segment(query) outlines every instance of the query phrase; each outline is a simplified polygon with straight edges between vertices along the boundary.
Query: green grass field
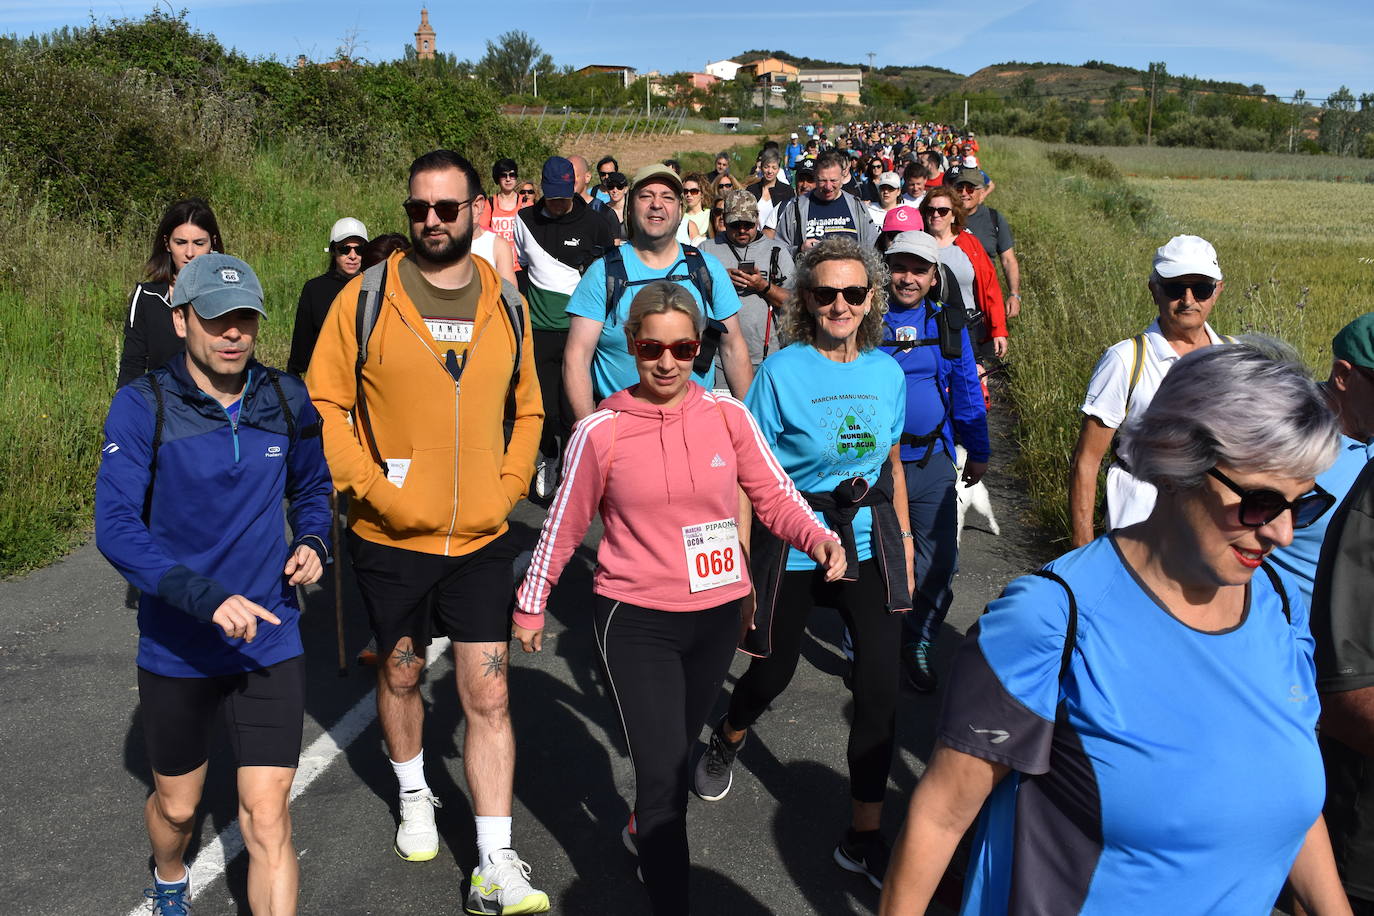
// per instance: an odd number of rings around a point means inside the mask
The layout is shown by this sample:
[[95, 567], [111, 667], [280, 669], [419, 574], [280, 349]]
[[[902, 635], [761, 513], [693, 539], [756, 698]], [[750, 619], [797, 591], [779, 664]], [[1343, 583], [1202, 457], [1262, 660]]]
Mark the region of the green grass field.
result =
[[1184, 179], [1216, 178], [1238, 180], [1281, 179], [1307, 181], [1337, 181], [1374, 182], [1374, 160], [1366, 159], [1221, 150], [1137, 146], [1084, 148], [1056, 144], [1055, 148], [1070, 149], [1106, 157], [1128, 176]]
[[[1331, 335], [1350, 319], [1374, 308], [1374, 229], [1359, 217], [1374, 205], [1374, 185], [1271, 180], [1238, 182], [1219, 178], [1183, 181], [1160, 178], [1097, 179], [1051, 169], [1044, 154], [1051, 148], [1031, 140], [995, 138], [984, 144], [983, 160], [999, 186], [988, 202], [1007, 217], [1015, 230], [1025, 299], [1022, 316], [1013, 322], [1011, 391], [1017, 412], [1020, 450], [1014, 470], [1025, 479], [1042, 521], [1057, 533], [1067, 534], [1066, 485], [1070, 454], [1080, 421], [1078, 410], [1093, 365], [1106, 347], [1143, 329], [1157, 314], [1146, 287], [1154, 249], [1176, 233], [1201, 234], [1216, 246], [1227, 284], [1211, 317], [1220, 333], [1268, 333], [1295, 344], [1315, 374], [1324, 378], [1329, 367]], [[1134, 216], [1120, 201], [1142, 197], [1151, 205]], [[1159, 159], [1154, 168], [1162, 171], [1174, 150], [1142, 150]], [[1246, 161], [1250, 154], [1227, 154]]]

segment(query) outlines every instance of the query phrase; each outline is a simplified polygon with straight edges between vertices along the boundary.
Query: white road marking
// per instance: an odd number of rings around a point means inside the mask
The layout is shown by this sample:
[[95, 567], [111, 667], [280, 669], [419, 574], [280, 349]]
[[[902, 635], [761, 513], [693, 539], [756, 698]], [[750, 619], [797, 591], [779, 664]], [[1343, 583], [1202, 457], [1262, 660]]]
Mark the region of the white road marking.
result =
[[[295, 801], [376, 718], [375, 687], [365, 695], [331, 728], [326, 730], [302, 753], [290, 792], [290, 799]], [[217, 835], [203, 845], [190, 868], [192, 891], [197, 897], [223, 874], [228, 864], [245, 850], [244, 840], [236, 817]], [[451, 644], [449, 638], [441, 637], [432, 642], [426, 653], [426, 665], [433, 665]], [[129, 916], [147, 916], [149, 905], [145, 898], [129, 912]]]

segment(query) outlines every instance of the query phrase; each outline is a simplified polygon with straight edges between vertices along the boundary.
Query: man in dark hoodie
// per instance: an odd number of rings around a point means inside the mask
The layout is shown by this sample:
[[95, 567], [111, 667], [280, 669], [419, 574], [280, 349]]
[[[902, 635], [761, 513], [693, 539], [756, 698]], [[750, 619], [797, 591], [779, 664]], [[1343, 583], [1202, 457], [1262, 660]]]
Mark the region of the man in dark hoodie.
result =
[[606, 219], [588, 205], [578, 192], [574, 164], [564, 157], [551, 157], [544, 164], [541, 183], [543, 198], [539, 205], [522, 209], [515, 224], [515, 248], [521, 268], [521, 289], [527, 299], [534, 346], [536, 367], [543, 397], [545, 420], [531, 493], [538, 500], [550, 500], [557, 486], [560, 453], [569, 438], [574, 417], [562, 383], [563, 356], [570, 325], [565, 306], [587, 267], [614, 245], [614, 236]]

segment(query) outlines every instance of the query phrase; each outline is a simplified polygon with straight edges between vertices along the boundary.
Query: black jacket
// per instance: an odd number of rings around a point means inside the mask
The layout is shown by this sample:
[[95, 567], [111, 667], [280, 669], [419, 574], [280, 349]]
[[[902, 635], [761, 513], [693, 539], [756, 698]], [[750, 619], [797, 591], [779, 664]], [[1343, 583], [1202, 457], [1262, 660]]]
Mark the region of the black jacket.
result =
[[[785, 203], [795, 196], [795, 190], [790, 186], [778, 180], [770, 190], [770, 199], [776, 208], [780, 208]], [[761, 180], [750, 185], [745, 189], [757, 199], [761, 200], [763, 185]]]
[[299, 377], [303, 376], [309, 364], [319, 334], [333, 301], [350, 279], [336, 270], [331, 270], [324, 274], [309, 280], [303, 285], [297, 309], [291, 347], [286, 367], [288, 372]]
[[161, 366], [184, 349], [182, 340], [176, 333], [172, 322], [168, 283], [147, 282], [136, 285], [130, 299], [124, 322], [124, 337], [117, 378], [117, 388]]

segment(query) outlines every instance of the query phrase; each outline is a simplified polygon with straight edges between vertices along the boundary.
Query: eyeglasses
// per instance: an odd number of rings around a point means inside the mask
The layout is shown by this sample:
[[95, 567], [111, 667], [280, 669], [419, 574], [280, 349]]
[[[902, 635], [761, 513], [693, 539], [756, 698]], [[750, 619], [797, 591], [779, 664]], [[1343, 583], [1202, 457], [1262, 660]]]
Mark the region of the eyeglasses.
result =
[[638, 358], [647, 361], [655, 361], [661, 358], [664, 351], [668, 350], [677, 361], [686, 361], [694, 359], [699, 354], [701, 343], [699, 339], [685, 339], [668, 344], [655, 340], [634, 340], [635, 351]]
[[357, 254], [361, 254], [364, 246], [357, 244], [336, 244], [335, 249], [336, 256], [345, 256]]
[[434, 210], [439, 220], [446, 223], [456, 220], [464, 206], [470, 205], [476, 200], [476, 195], [466, 200], [444, 200], [433, 202], [411, 199], [406, 200], [402, 206], [408, 217], [413, 222], [422, 222], [426, 220], [430, 209]]
[[622, 190], [628, 187], [628, 182], [625, 180], [617, 180], [613, 181], [609, 181], [605, 182], [605, 187], [609, 190], [622, 189]]
[[1336, 498], [1318, 485], [1314, 485], [1313, 491], [1290, 501], [1277, 491], [1270, 489], [1245, 489], [1213, 467], [1207, 473], [1218, 480], [1230, 490], [1240, 496], [1239, 513], [1240, 524], [1252, 528], [1262, 527], [1275, 519], [1286, 510], [1292, 512], [1293, 528], [1302, 529], [1311, 526], [1337, 502]]
[[728, 228], [734, 230], [751, 230], [755, 227], [756, 223], [752, 221], [737, 220], [726, 223]]
[[858, 305], [862, 303], [872, 287], [866, 286], [849, 286], [841, 288], [826, 286], [816, 286], [811, 289], [811, 294], [819, 305], [829, 305], [835, 301], [837, 296], [842, 294], [846, 302], [851, 305]]
[[523, 196], [534, 197], [536, 194], [536, 190], [532, 189], [521, 189], [517, 191], [518, 196]]
[[496, 175], [497, 180], [501, 180], [507, 178], [513, 178], [518, 177], [518, 173], [512, 169], [508, 171], [498, 172]]
[[614, 170], [610, 171], [606, 171], [598, 173], [601, 179], [604, 180], [614, 173]]
[[930, 215], [944, 217], [949, 215], [953, 212], [951, 207], [943, 206], [937, 207], [934, 206], [930, 207], [922, 208], [922, 212]]
[[701, 194], [701, 188], [684, 188], [683, 193], [687, 195], [694, 194]]
[[1195, 300], [1199, 302], [1208, 300], [1214, 295], [1217, 283], [1209, 281], [1195, 281], [1190, 283], [1182, 281], [1160, 281], [1160, 288], [1169, 300], [1178, 300], [1183, 298], [1186, 291], [1191, 290]]
[[734, 188], [733, 183], [727, 182], [720, 182], [717, 186], [719, 190], [729, 190]]

